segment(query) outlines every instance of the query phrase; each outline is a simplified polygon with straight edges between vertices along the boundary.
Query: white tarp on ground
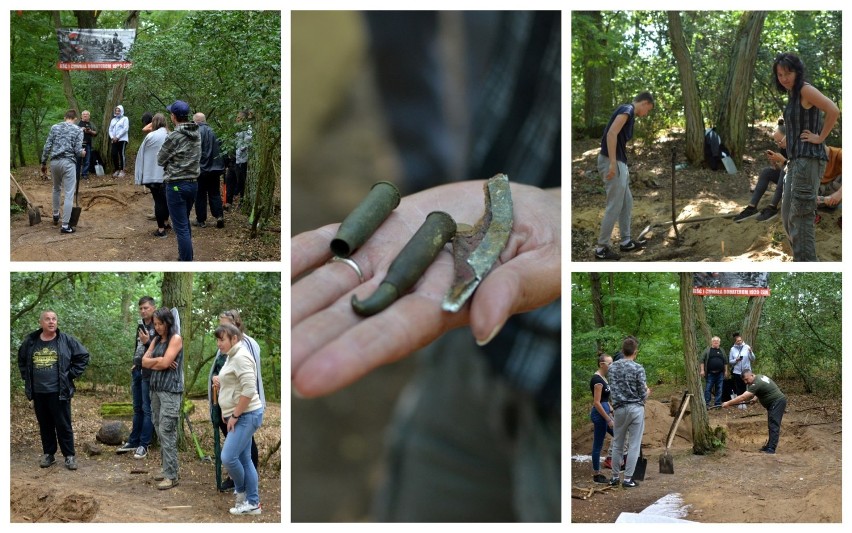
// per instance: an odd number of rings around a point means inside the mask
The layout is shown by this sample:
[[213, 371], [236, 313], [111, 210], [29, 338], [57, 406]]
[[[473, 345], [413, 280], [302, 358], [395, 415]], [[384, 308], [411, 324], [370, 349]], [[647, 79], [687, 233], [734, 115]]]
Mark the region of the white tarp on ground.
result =
[[645, 509], [640, 513], [621, 513], [615, 523], [688, 523], [692, 521], [681, 519], [688, 516], [689, 505], [685, 505], [681, 496], [679, 493], [670, 493], [656, 501]]

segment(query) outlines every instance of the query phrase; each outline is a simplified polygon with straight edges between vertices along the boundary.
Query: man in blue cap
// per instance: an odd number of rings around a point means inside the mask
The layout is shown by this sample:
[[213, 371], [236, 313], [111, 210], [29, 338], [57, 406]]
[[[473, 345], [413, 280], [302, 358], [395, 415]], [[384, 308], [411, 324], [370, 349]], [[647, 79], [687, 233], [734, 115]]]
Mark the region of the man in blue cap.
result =
[[201, 139], [197, 124], [190, 120], [190, 107], [186, 102], [179, 100], [167, 107], [176, 128], [166, 138], [158, 154], [158, 164], [164, 168], [166, 197], [173, 228], [178, 244], [178, 261], [193, 261], [193, 253], [189, 218], [197, 193], [197, 179], [200, 173]]

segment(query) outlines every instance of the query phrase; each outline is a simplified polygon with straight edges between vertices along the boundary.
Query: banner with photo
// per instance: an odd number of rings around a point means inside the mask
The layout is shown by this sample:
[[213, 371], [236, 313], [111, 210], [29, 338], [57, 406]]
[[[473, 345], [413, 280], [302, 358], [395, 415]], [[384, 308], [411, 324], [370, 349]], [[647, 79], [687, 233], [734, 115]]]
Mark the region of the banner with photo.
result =
[[693, 284], [693, 294], [703, 296], [770, 296], [768, 285], [769, 272], [701, 272], [694, 273]]
[[136, 31], [132, 29], [57, 29], [57, 35], [59, 50], [59, 61], [56, 67], [61, 70], [108, 70], [126, 68], [130, 68], [132, 64], [127, 59], [127, 55], [135, 39]]

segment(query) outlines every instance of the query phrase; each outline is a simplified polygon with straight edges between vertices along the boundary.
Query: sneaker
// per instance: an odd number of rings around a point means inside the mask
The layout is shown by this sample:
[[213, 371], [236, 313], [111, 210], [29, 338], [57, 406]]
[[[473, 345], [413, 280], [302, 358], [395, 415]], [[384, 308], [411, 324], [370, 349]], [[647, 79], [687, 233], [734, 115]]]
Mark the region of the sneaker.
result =
[[116, 450], [117, 455], [118, 454], [122, 454], [127, 453], [133, 451], [137, 449], [136, 446], [131, 445], [128, 441]]
[[737, 223], [747, 219], [755, 216], [759, 214], [756, 208], [749, 205], [744, 210], [734, 217], [733, 221]]
[[647, 241], [635, 241], [631, 239], [625, 244], [620, 244], [619, 249], [623, 252], [628, 252], [641, 250], [647, 243]]
[[158, 473], [153, 475], [153, 479], [156, 481], [161, 481], [165, 480], [165, 475], [161, 472]]
[[257, 515], [261, 514], [261, 508], [260, 504], [252, 504], [246, 501], [241, 503], [230, 509], [230, 514], [235, 515]]
[[760, 451], [763, 453], [770, 454], [774, 454], [776, 453], [775, 449], [766, 447], [768, 448], [762, 448]]
[[137, 447], [134, 454], [134, 458], [137, 459], [142, 459], [146, 457], [147, 455], [147, 448], [144, 446], [141, 446]]
[[46, 468], [52, 466], [56, 461], [54, 455], [50, 454], [44, 454], [41, 458], [39, 462], [40, 468]]
[[229, 476], [227, 479], [222, 482], [222, 488], [219, 490], [222, 492], [233, 490], [235, 487], [234, 481]]
[[69, 456], [65, 458], [65, 465], [68, 470], [77, 470], [77, 465], [76, 461], [75, 456]]
[[197, 221], [198, 220], [193, 220], [191, 223], [193, 226], [202, 228], [206, 228], [207, 226], [205, 222]]
[[601, 474], [597, 474], [593, 476], [593, 481], [596, 483], [605, 484], [609, 482], [608, 478], [605, 476]]
[[772, 220], [778, 216], [779, 210], [775, 207], [770, 205], [761, 210], [756, 219], [759, 223], [760, 222]]
[[606, 457], [602, 465], [604, 469], [611, 469], [612, 467], [611, 461], [611, 457]]
[[70, 234], [75, 233], [75, 229], [69, 226], [65, 225], [63, 225], [60, 229], [60, 233], [65, 234]]
[[173, 479], [163, 479], [157, 486], [158, 490], [167, 490], [177, 486], [179, 483], [177, 479], [171, 480]]
[[596, 248], [594, 254], [597, 259], [602, 260], [620, 260], [620, 256], [611, 250], [608, 246], [605, 246], [601, 248]]
[[164, 238], [167, 237], [167, 233], [164, 228], [162, 232], [158, 229], [153, 232], [153, 236], [160, 238]]
[[638, 482], [634, 480], [626, 480], [621, 483], [622, 487], [627, 488], [634, 488], [639, 486]]
[[609, 481], [609, 486], [617, 486], [620, 482], [619, 478], [611, 478]]
[[216, 222], [216, 226], [219, 230], [220, 229], [224, 228], [225, 223], [223, 217], [219, 217]]
[[120, 178], [124, 178], [125, 176], [125, 172], [122, 170], [118, 172], [117, 177]]

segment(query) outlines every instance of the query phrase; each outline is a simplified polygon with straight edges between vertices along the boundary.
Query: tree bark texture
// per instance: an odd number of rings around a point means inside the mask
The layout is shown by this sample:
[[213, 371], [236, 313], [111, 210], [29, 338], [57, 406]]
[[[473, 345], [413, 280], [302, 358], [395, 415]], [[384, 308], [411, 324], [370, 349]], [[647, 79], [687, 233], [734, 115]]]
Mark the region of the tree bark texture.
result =
[[704, 123], [697, 83], [695, 76], [689, 51], [683, 32], [682, 20], [678, 11], [668, 11], [670, 43], [673, 54], [677, 62], [680, 78], [686, 126], [685, 137], [685, 150], [687, 159], [690, 164], [696, 165], [703, 160]]
[[613, 65], [605, 56], [610, 44], [604, 23], [602, 13], [598, 11], [576, 12], [574, 16], [583, 16], [589, 19], [590, 25], [594, 26], [595, 31], [582, 40], [582, 50], [584, 66], [583, 80], [584, 86], [584, 126], [585, 134], [594, 137], [602, 135], [607, 123], [611, 109], [614, 104], [612, 91]]
[[730, 151], [735, 163], [739, 166], [745, 151], [748, 121], [747, 108], [753, 82], [755, 65], [763, 26], [767, 13], [766, 11], [743, 12], [735, 38], [718, 121], [717, 129], [723, 141]]
[[741, 332], [744, 342], [750, 345], [754, 352], [758, 352], [757, 344], [760, 320], [763, 305], [765, 301], [766, 297], [760, 296], [749, 297]]
[[702, 337], [707, 346], [709, 346], [713, 334], [708, 322], [706, 314], [706, 309], [703, 296], [697, 296], [693, 295], [695, 304], [695, 310], [696, 320], [699, 326]]
[[695, 325], [696, 319], [694, 311], [695, 307], [694, 297], [692, 293], [693, 281], [693, 274], [689, 272], [681, 272], [679, 298], [682, 333], [684, 348], [684, 357], [687, 387], [693, 398], [691, 409], [693, 444], [693, 452], [702, 455], [713, 450], [712, 439], [707, 410], [703, 400], [703, 390], [699, 374], [698, 355], [698, 348], [696, 342]]
[[[602, 301], [601, 284], [600, 273], [590, 272], [590, 285], [593, 311], [595, 326], [598, 330], [605, 326], [603, 306]], [[600, 340], [596, 340], [596, 347], [599, 353], [601, 350], [601, 344]]]

